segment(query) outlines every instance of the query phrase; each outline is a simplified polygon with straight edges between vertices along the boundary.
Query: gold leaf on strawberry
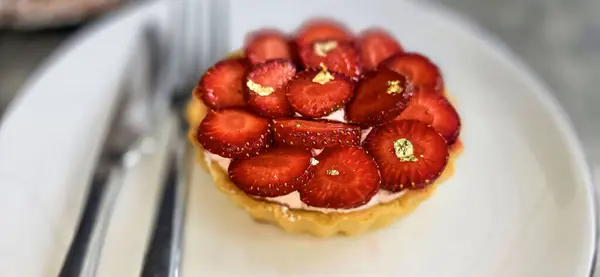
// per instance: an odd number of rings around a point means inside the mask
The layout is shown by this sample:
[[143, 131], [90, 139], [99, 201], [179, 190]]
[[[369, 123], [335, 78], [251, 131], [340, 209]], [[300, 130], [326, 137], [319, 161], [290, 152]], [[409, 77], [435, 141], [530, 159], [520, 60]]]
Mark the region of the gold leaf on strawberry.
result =
[[270, 118], [274, 118], [291, 116], [293, 113], [285, 94], [285, 86], [289, 80], [293, 78], [296, 72], [296, 66], [289, 60], [278, 59], [269, 61], [256, 66], [248, 73], [244, 88], [244, 98], [247, 102], [250, 109], [262, 116]]
[[300, 113], [303, 117], [316, 118], [323, 117], [328, 115], [343, 107], [352, 96], [354, 88], [354, 82], [345, 76], [335, 72], [329, 72], [325, 66], [320, 70], [308, 70], [297, 73], [295, 77], [288, 82], [286, 94], [289, 101], [294, 111]]
[[358, 207], [365, 204], [378, 192], [380, 183], [380, 175], [373, 159], [359, 147], [355, 146], [348, 147], [339, 147], [327, 148], [315, 158], [318, 162], [313, 169], [313, 175], [299, 191], [302, 202], [315, 207], [339, 209], [349, 209]]
[[420, 189], [436, 180], [443, 171], [448, 161], [449, 151], [445, 139], [431, 127], [424, 123], [414, 120], [398, 120], [376, 127], [369, 133], [364, 143], [364, 147], [375, 160], [379, 168], [382, 180], [381, 187], [390, 191], [397, 192], [407, 189]]
[[425, 56], [417, 53], [409, 53], [405, 52], [396, 54], [381, 62], [380, 67], [385, 67], [395, 71], [400, 74], [404, 75], [412, 84], [417, 90], [431, 89], [440, 93], [443, 91], [444, 87], [443, 80], [439, 68]]
[[346, 105], [346, 117], [350, 122], [359, 124], [366, 127], [378, 125], [390, 121], [400, 114], [401, 111], [405, 109], [408, 102], [413, 92], [412, 86], [407, 81], [405, 77], [391, 70], [384, 68], [367, 73], [359, 82], [356, 87], [353, 99]]
[[322, 65], [326, 66], [329, 70], [343, 74], [355, 80], [359, 77], [362, 71], [360, 64], [360, 60], [359, 53], [355, 46], [350, 42], [346, 42], [329, 40], [323, 41], [316, 41], [311, 44], [300, 47], [299, 51], [303, 65], [307, 68], [318, 68]]

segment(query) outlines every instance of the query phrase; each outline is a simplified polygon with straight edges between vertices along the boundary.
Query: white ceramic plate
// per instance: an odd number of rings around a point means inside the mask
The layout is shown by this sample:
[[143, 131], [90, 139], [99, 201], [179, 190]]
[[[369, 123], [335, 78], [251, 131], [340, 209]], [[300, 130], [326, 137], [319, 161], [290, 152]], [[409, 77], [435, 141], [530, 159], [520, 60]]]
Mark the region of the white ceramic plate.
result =
[[[384, 26], [399, 38], [406, 49], [423, 52], [440, 66], [448, 89], [455, 98], [463, 121], [462, 138], [465, 150], [457, 162], [455, 175], [412, 214], [386, 229], [355, 238], [316, 239], [306, 236], [288, 235], [269, 225], [257, 224], [219, 193], [208, 176], [198, 167], [194, 173], [186, 229], [183, 276], [512, 276], [579, 277], [590, 276], [596, 248], [596, 220], [594, 192], [582, 151], [564, 114], [542, 84], [513, 56], [487, 35], [443, 9], [405, 1], [309, 1], [298, 2], [271, 1], [236, 1], [230, 8], [230, 51], [241, 46], [245, 32], [265, 26], [276, 26], [289, 32], [310, 15], [325, 15], [344, 20], [355, 30], [374, 25]], [[67, 245], [83, 195], [82, 185], [89, 174], [99, 138], [106, 123], [106, 113], [123, 64], [134, 43], [130, 40], [141, 19], [161, 9], [160, 4], [126, 12], [98, 26], [70, 45], [36, 76], [7, 115], [0, 134], [0, 215], [11, 223], [2, 227], [2, 249], [14, 249], [14, 255], [3, 255], [0, 261], [0, 276], [54, 276]], [[155, 162], [147, 162], [129, 176], [130, 185], [153, 182]], [[135, 276], [140, 252], [126, 247], [114, 254], [129, 259], [111, 268], [129, 267], [132, 273], [120, 276]]]

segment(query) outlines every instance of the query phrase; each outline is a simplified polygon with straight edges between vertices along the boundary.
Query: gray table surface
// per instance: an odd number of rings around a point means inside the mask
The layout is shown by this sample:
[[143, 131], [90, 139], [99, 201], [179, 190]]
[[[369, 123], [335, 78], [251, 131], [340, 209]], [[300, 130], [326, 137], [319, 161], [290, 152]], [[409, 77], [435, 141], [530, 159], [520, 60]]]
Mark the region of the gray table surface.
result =
[[[540, 77], [553, 89], [555, 95], [569, 115], [578, 132], [590, 160], [596, 165], [600, 165], [600, 124], [596, 123], [600, 118], [600, 93], [595, 85], [600, 79], [600, 0], [510, 0], [496, 1], [466, 0], [436, 0], [473, 20], [505, 42], [518, 55], [537, 72]], [[76, 28], [68, 28], [43, 32], [24, 32], [0, 31], [0, 116], [15, 94], [33, 71], [54, 49], [74, 32]]]

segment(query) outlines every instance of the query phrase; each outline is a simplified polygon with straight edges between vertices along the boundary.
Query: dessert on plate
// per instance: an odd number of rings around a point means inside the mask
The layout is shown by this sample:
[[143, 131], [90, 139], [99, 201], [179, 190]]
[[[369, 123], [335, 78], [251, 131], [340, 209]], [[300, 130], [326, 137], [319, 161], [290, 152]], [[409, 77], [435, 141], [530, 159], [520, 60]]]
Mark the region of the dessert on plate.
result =
[[401, 216], [408, 214], [433, 193], [438, 185], [453, 174], [453, 162], [462, 148], [459, 138], [461, 122], [457, 111], [447, 98], [442, 76], [437, 66], [424, 55], [404, 49], [394, 37], [383, 29], [373, 28], [354, 34], [337, 21], [326, 19], [314, 19], [305, 23], [292, 35], [273, 29], [259, 30], [248, 35], [243, 51], [224, 58], [213, 66], [201, 77], [188, 106], [187, 115], [190, 125], [189, 138], [197, 148], [197, 161], [208, 170], [220, 190], [258, 221], [274, 224], [289, 232], [325, 236], [339, 234], [354, 235], [388, 225]]

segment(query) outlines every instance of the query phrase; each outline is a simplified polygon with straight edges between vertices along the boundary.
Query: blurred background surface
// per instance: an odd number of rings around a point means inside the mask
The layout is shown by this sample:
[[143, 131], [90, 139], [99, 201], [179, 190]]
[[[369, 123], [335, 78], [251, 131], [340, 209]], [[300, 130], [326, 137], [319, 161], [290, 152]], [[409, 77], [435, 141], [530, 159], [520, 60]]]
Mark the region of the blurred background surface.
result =
[[[600, 0], [508, 0], [500, 1], [460, 0], [435, 0], [472, 20], [492, 33], [503, 41], [542, 77], [553, 90], [557, 98], [568, 113], [586, 147], [586, 151], [593, 161], [600, 163], [600, 125], [596, 120], [600, 119], [600, 94], [595, 85], [600, 78]], [[68, 26], [43, 29], [15, 30], [5, 26], [0, 27], [0, 117], [19, 89], [40, 64], [62, 43], [88, 23], [81, 21], [86, 15], [80, 12], [76, 17], [70, 19]], [[89, 16], [93, 18], [99, 15], [101, 11], [118, 9], [118, 5], [108, 0], [84, 0], [79, 2], [94, 1], [107, 3], [106, 10], [95, 7]], [[5, 1], [24, 1], [22, 0], [0, 0], [0, 11]]]

